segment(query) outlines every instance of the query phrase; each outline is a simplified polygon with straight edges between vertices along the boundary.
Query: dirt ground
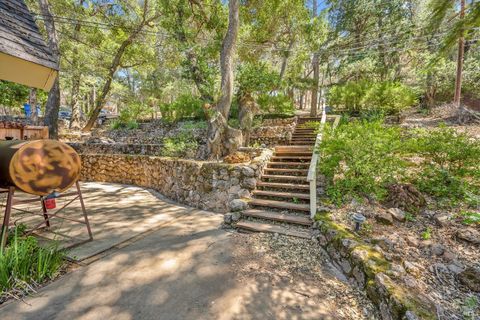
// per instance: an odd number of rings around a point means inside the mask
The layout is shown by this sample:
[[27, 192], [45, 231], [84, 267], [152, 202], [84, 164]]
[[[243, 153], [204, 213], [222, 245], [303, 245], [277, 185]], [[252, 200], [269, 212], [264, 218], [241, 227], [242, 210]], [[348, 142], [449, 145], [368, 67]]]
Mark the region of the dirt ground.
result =
[[[135, 239], [83, 261], [72, 271], [50, 283], [22, 301], [10, 300], [0, 306], [0, 320], [36, 319], [168, 319], [376, 319], [374, 307], [363, 293], [349, 286], [332, 266], [317, 244], [307, 240], [292, 239], [281, 236], [257, 234], [239, 234], [231, 230], [221, 229], [223, 215], [194, 210], [181, 214], [185, 206], [178, 206], [178, 216], [170, 223], [160, 225], [139, 235]], [[150, 210], [162, 212], [162, 200], [158, 198], [159, 204]], [[108, 193], [109, 201], [115, 196], [122, 197], [122, 192]], [[116, 209], [128, 213], [129, 207], [125, 206]], [[103, 202], [101, 194], [96, 194], [97, 201]], [[149, 214], [145, 207], [141, 214]], [[114, 226], [109, 232], [116, 233]], [[176, 205], [168, 204], [169, 209]]]

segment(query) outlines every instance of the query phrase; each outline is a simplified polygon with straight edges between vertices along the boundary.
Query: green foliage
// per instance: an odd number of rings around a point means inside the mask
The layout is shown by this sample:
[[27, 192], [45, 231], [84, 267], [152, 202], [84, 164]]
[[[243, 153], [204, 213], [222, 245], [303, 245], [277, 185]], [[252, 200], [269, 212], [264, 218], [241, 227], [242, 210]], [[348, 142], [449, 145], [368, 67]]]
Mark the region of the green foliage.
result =
[[386, 127], [380, 122], [356, 121], [345, 125], [341, 125], [333, 132], [327, 130], [320, 148], [322, 155], [319, 169], [331, 182], [327, 189], [327, 194], [337, 203], [341, 202], [348, 196], [354, 197], [373, 196], [378, 199], [383, 199], [386, 194], [386, 185], [398, 179], [406, 165], [399, 157], [402, 145], [400, 128]]
[[245, 63], [240, 66], [236, 76], [236, 80], [238, 83], [240, 93], [249, 93], [266, 94], [271, 91], [275, 89], [278, 85], [280, 80], [278, 74], [268, 69], [266, 63], [258, 62], [254, 63]]
[[423, 233], [422, 231], [421, 237], [423, 240], [427, 240], [431, 239], [432, 235], [432, 229], [429, 227], [427, 227]]
[[190, 94], [183, 94], [178, 99], [173, 102], [168, 104], [164, 104], [160, 106], [160, 111], [161, 109], [163, 119], [169, 122], [179, 121], [179, 120], [187, 118], [205, 119], [205, 114], [203, 108], [204, 101], [201, 99]]
[[63, 264], [64, 253], [58, 250], [56, 246], [48, 247], [40, 247], [35, 237], [20, 237], [20, 230], [15, 230], [14, 235], [4, 251], [0, 251], [0, 294], [1, 294], [13, 288], [20, 289], [25, 289], [25, 284], [40, 283], [48, 279], [52, 279], [59, 271]]
[[480, 213], [476, 212], [464, 211], [463, 210], [460, 212], [460, 216], [462, 219], [462, 223], [466, 225], [480, 225]]
[[326, 131], [321, 147], [322, 155], [320, 170], [331, 181], [326, 192], [337, 203], [348, 197], [373, 197], [380, 200], [386, 195], [386, 185], [395, 182], [411, 182], [421, 191], [436, 198], [438, 205], [452, 205], [462, 203], [472, 207], [480, 204], [480, 167], [478, 163], [480, 156], [480, 142], [444, 126], [434, 130], [417, 130], [407, 135], [396, 127], [384, 126], [380, 120], [371, 122], [363, 120], [349, 123], [342, 123], [335, 132]]
[[420, 130], [416, 131], [406, 144], [408, 151], [420, 156], [424, 159], [423, 167], [420, 174], [416, 174], [414, 179], [420, 190], [439, 198], [447, 198], [455, 201], [472, 199], [479, 196], [480, 180], [480, 167], [478, 162], [480, 158], [480, 142], [469, 138], [466, 134], [458, 133], [452, 128], [443, 126], [436, 130]]
[[257, 103], [259, 104], [260, 108], [263, 113], [278, 113], [286, 115], [293, 116], [295, 111], [294, 105], [292, 100], [288, 96], [280, 94], [277, 95], [263, 94], [258, 97]]
[[342, 85], [337, 85], [330, 89], [328, 96], [328, 104], [338, 107], [343, 107], [351, 115], [393, 115], [397, 114], [403, 110], [416, 104], [416, 96], [412, 89], [398, 82], [374, 82], [366, 80], [348, 82]]
[[0, 106], [6, 106], [15, 109], [20, 109], [27, 100], [29, 95], [29, 88], [23, 85], [11, 82], [0, 80]]
[[191, 132], [180, 132], [177, 136], [169, 138], [164, 139], [164, 145], [161, 153], [162, 156], [175, 157], [186, 157], [190, 156], [190, 157], [194, 156], [196, 151], [198, 147], [198, 143]]

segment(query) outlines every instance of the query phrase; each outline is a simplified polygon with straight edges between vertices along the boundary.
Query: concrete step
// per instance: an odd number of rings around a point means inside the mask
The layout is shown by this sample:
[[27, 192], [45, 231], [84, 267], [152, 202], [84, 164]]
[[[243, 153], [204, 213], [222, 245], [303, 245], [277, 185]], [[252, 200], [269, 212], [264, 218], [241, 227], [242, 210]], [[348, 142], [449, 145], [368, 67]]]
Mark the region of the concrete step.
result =
[[251, 199], [253, 200], [249, 201], [249, 205], [250, 205], [275, 208], [280, 209], [284, 209], [298, 211], [302, 211], [309, 212], [310, 210], [310, 205], [308, 204], [297, 204], [289, 202], [272, 200], [256, 199]]
[[263, 182], [263, 179], [290, 181], [301, 182], [307, 183], [307, 177], [306, 175], [302, 176], [295, 176], [279, 175], [275, 175], [264, 174], [261, 178]]
[[237, 228], [249, 231], [258, 232], [263, 232], [276, 233], [284, 235], [293, 236], [308, 239], [310, 239], [311, 235], [309, 231], [289, 229], [281, 226], [268, 224], [264, 223], [260, 223], [248, 221], [241, 221], [236, 224]]
[[257, 183], [257, 187], [264, 187], [282, 189], [286, 189], [305, 190], [310, 190], [310, 186], [306, 184], [299, 184], [287, 183], [283, 183], [265, 182], [261, 181]]
[[266, 211], [260, 210], [252, 209], [241, 212], [243, 216], [251, 217], [259, 219], [270, 220], [287, 223], [306, 226], [312, 226], [312, 221], [309, 217], [305, 216], [299, 216], [279, 213], [279, 212]]
[[283, 198], [287, 198], [292, 200], [294, 198], [309, 200], [310, 198], [310, 194], [308, 193], [301, 193], [287, 192], [283, 192], [264, 190], [254, 190], [252, 195], [263, 196], [276, 197]]

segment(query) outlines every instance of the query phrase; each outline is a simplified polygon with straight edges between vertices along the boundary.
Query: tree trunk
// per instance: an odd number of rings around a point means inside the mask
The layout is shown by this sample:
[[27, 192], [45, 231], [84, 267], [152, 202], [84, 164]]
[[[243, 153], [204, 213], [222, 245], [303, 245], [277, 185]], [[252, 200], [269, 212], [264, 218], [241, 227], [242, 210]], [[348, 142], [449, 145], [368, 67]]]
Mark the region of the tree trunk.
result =
[[[461, 102], [461, 98], [462, 76], [463, 71], [464, 53], [464, 34], [463, 31], [458, 43], [458, 51], [457, 64], [456, 81], [455, 86], [454, 105], [458, 108], [459, 116], [462, 117], [463, 109]], [[464, 20], [465, 12], [465, 0], [460, 0], [460, 19]]]
[[284, 77], [286, 71], [288, 60], [288, 59], [290, 56], [290, 51], [292, 50], [294, 43], [294, 39], [292, 38], [289, 43], [288, 50], [285, 54], [282, 61], [280, 73], [279, 78], [280, 81], [282, 81]]
[[[58, 115], [60, 103], [60, 94], [59, 77], [58, 75], [49, 93], [45, 110], [44, 121], [44, 125], [49, 127], [49, 137], [52, 139], [58, 139]], [[58, 44], [58, 39], [53, 18], [51, 14], [48, 0], [38, 0], [38, 2], [41, 13], [44, 17], [44, 23], [49, 47], [52, 52], [52, 55], [58, 66], [60, 55]]]
[[319, 60], [318, 53], [315, 53], [313, 58], [312, 61], [314, 73], [314, 84], [312, 90], [311, 101], [311, 105], [310, 116], [312, 117], [316, 117], [317, 115], [318, 103], [318, 96], [319, 76]]
[[32, 124], [36, 125], [38, 120], [37, 107], [36, 109], [37, 103], [37, 89], [35, 88], [31, 88], [30, 91], [29, 98], [29, 102], [31, 110], [30, 121], [31, 119]]
[[[209, 117], [208, 138], [208, 153], [210, 159], [218, 159], [238, 149], [242, 142], [242, 134], [240, 130], [234, 129], [228, 126], [228, 118], [233, 96], [234, 77], [233, 68], [234, 58], [239, 26], [239, 0], [229, 0], [229, 22], [227, 32], [223, 41], [220, 63], [221, 67], [221, 96], [218, 103], [213, 111], [213, 115]], [[212, 114], [209, 109], [207, 114]]]
[[108, 75], [101, 92], [95, 102], [95, 106], [86, 125], [82, 130], [82, 131], [86, 132], [91, 130], [94, 126], [100, 112], [106, 101], [108, 94], [109, 94], [114, 76], [121, 62], [123, 55], [128, 47], [132, 44], [135, 39], [139, 34], [143, 28], [146, 22], [144, 19], [140, 24], [129, 36], [121, 45], [117, 51], [112, 61], [110, 66]]

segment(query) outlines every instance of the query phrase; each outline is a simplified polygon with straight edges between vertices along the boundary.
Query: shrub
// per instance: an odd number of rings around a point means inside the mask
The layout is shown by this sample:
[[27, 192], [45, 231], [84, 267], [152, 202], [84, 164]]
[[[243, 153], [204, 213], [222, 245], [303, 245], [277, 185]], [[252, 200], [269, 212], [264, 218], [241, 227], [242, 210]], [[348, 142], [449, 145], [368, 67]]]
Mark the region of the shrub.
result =
[[473, 203], [478, 201], [480, 186], [480, 142], [469, 138], [466, 134], [458, 133], [452, 128], [442, 126], [437, 130], [417, 130], [409, 140], [408, 147], [408, 151], [420, 156], [424, 159], [423, 166], [420, 174], [416, 174], [413, 179], [422, 191], [439, 198], [447, 198], [454, 201], [463, 200]]
[[348, 124], [341, 125], [334, 131], [326, 131], [321, 146], [322, 158], [320, 162], [320, 170], [330, 182], [327, 188], [327, 194], [337, 203], [342, 202], [348, 196], [357, 197], [372, 196], [380, 200], [386, 196], [388, 184], [398, 179], [402, 170], [405, 166], [405, 162], [400, 159], [399, 154], [401, 150], [401, 130], [393, 127], [386, 127], [379, 121], [372, 122], [362, 121], [356, 121]]
[[198, 147], [198, 143], [191, 132], [180, 132], [177, 136], [169, 138], [164, 139], [164, 145], [161, 153], [163, 156], [174, 157], [186, 157], [188, 156], [193, 157]]
[[179, 121], [179, 120], [187, 118], [205, 119], [205, 116], [203, 108], [203, 103], [204, 103], [201, 99], [190, 94], [186, 94], [180, 96], [177, 100], [171, 103], [161, 105], [160, 108], [162, 114], [162, 118], [169, 122]]
[[406, 86], [398, 82], [373, 82], [366, 80], [348, 82], [342, 85], [338, 85], [331, 88], [328, 94], [328, 103], [333, 106], [342, 107], [350, 114], [356, 116], [389, 115], [395, 115], [399, 113], [403, 110], [416, 104], [417, 98], [413, 90]]
[[0, 294], [12, 289], [16, 289], [25, 290], [25, 283], [30, 284], [40, 283], [55, 276], [59, 271], [63, 264], [64, 253], [58, 250], [56, 246], [46, 247], [40, 247], [35, 237], [21, 237], [19, 231], [15, 230], [14, 234], [9, 243], [3, 251], [0, 250]]
[[321, 147], [320, 171], [328, 178], [327, 195], [337, 203], [346, 200], [347, 196], [358, 197], [372, 197], [382, 201], [387, 193], [387, 187], [393, 183], [412, 183], [418, 190], [437, 199], [438, 205], [450, 205], [461, 203], [470, 206], [478, 206], [480, 202], [480, 142], [470, 139], [466, 134], [457, 133], [454, 129], [443, 126], [434, 130], [417, 130], [407, 135], [399, 128], [382, 125], [381, 121], [370, 122], [364, 120], [348, 123], [342, 123], [334, 133], [326, 131]]
[[263, 113], [274, 113], [286, 115], [293, 116], [295, 112], [295, 108], [292, 100], [288, 96], [280, 94], [275, 96], [267, 94], [263, 94], [258, 96], [257, 102], [260, 108]]

